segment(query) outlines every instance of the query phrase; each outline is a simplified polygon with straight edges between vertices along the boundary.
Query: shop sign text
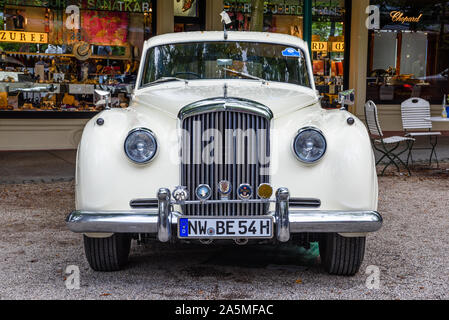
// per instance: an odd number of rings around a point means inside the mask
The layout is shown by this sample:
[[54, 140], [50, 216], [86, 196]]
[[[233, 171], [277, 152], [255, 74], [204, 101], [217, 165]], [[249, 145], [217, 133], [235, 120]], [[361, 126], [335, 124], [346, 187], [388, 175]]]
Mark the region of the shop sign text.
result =
[[[325, 52], [329, 51], [334, 52], [344, 52], [345, 48], [344, 42], [321, 42], [314, 41], [311, 45], [312, 51], [319, 52]], [[330, 46], [330, 51], [329, 49]]]
[[423, 15], [422, 12], [419, 16], [415, 17], [411, 17], [405, 16], [403, 12], [399, 11], [392, 11], [391, 13], [390, 11], [390, 16], [393, 22], [401, 22], [402, 24], [407, 23], [414, 22], [416, 23], [420, 21]]
[[44, 44], [48, 43], [48, 34], [46, 33], [27, 32], [13, 31], [0, 31], [0, 41], [3, 42], [12, 42], [29, 43]]
[[344, 52], [345, 49], [344, 42], [332, 42], [331, 49], [332, 52]]
[[135, 12], [149, 12], [151, 7], [150, 6], [149, 1], [133, 0], [24, 0], [0, 0], [0, 6], [9, 5], [19, 6], [24, 5], [43, 7], [54, 9], [63, 9], [71, 5], [75, 5], [85, 10], [105, 10], [112, 11]]
[[[264, 4], [264, 14], [269, 14], [292, 15], [303, 15], [303, 9], [301, 5], [295, 5], [273, 4]], [[232, 12], [251, 13], [251, 3], [243, 3], [225, 2], [224, 7], [225, 11]]]
[[328, 43], [326, 42], [312, 42], [311, 46], [312, 50], [312, 51], [316, 51], [320, 52], [324, 51], [328, 51]]
[[[291, 15], [303, 15], [303, 5], [296, 5], [278, 4], [269, 2], [264, 4], [264, 14]], [[235, 2], [224, 2], [224, 7], [225, 11], [234, 12], [238, 12], [250, 14], [251, 12], [251, 1], [237, 1]], [[337, 7], [314, 6], [312, 9], [312, 15], [342, 16], [345, 12], [344, 8]]]

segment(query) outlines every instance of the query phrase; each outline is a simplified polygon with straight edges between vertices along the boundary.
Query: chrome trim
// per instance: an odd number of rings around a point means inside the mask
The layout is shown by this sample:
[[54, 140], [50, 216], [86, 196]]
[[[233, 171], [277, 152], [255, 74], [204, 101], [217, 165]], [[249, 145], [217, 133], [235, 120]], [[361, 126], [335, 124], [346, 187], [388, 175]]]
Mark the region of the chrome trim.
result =
[[162, 242], [168, 242], [171, 237], [171, 219], [170, 190], [165, 188], [161, 188], [158, 192], [157, 197], [159, 201], [158, 216], [157, 226], [158, 234], [158, 240]]
[[[312, 126], [308, 126], [308, 127], [301, 128], [294, 137], [293, 139], [292, 146], [292, 150], [294, 155], [299, 162], [306, 164], [314, 164], [320, 161], [325, 155], [327, 151], [327, 140], [325, 136], [321, 130], [317, 128]], [[318, 159], [314, 161], [310, 162], [305, 161], [300, 158], [297, 154], [295, 148], [295, 144], [297, 137], [303, 132], [308, 130], [313, 130], [321, 134], [324, 139], [325, 143], [325, 149], [323, 155]]]
[[178, 115], [179, 120], [184, 120], [185, 118], [190, 116], [213, 112], [226, 111], [237, 111], [249, 113], [255, 115], [262, 116], [269, 120], [273, 119], [273, 114], [271, 110], [264, 105], [254, 101], [245, 99], [237, 98], [225, 98], [222, 97], [218, 98], [207, 99], [203, 100], [192, 103], [182, 108]]
[[[147, 128], [141, 127], [137, 127], [139, 128], [135, 128], [128, 132], [124, 142], [124, 150], [125, 154], [129, 160], [133, 163], [141, 165], [147, 164], [151, 162], [158, 155], [159, 149], [159, 145], [158, 140], [155, 135], [153, 131]], [[155, 143], [156, 149], [152, 157], [148, 160], [144, 162], [137, 162], [133, 160], [130, 158], [126, 149], [126, 142], [131, 134], [138, 131], [144, 131], [150, 134], [150, 135], [153, 139]]]
[[[382, 226], [383, 220], [381, 215], [375, 211], [341, 211], [289, 210], [288, 214], [289, 222], [289, 229], [291, 234], [298, 233], [308, 232], [323, 233], [366, 233], [378, 231]], [[131, 211], [74, 211], [67, 216], [66, 221], [69, 230], [79, 233], [149, 233], [154, 234], [158, 233], [158, 210], [133, 210]], [[170, 225], [175, 225], [177, 222], [177, 218], [182, 217], [180, 213], [171, 211], [169, 221]], [[276, 212], [270, 212], [269, 216], [274, 217]], [[274, 224], [279, 225], [276, 219]], [[221, 217], [220, 218], [225, 219], [228, 217]]]
[[293, 197], [289, 199], [289, 207], [292, 208], [296, 207], [297, 208], [319, 208], [321, 205], [321, 201], [320, 199], [302, 198], [293, 198]]
[[222, 199], [210, 199], [202, 201], [203, 200], [188, 200], [180, 202], [179, 202], [172, 200], [172, 204], [185, 205], [200, 204], [204, 205], [211, 204], [264, 204], [273, 203], [277, 200], [265, 199], [230, 199], [224, 198]]
[[67, 216], [66, 221], [68, 227], [72, 232], [81, 233], [157, 233], [157, 210], [148, 210], [144, 211], [130, 211], [126, 212], [106, 211], [74, 211]]
[[290, 234], [289, 211], [289, 190], [286, 188], [279, 188], [276, 192], [276, 206], [275, 217], [277, 226], [276, 231], [277, 240], [281, 242], [287, 242], [290, 238]]
[[383, 222], [382, 216], [378, 212], [374, 211], [319, 211], [289, 210], [290, 230], [293, 233], [311, 232], [322, 233], [365, 233], [378, 231], [381, 227]]
[[130, 201], [130, 207], [134, 209], [145, 209], [152, 208], [157, 209], [158, 207], [158, 199], [156, 198], [152, 198], [150, 199], [134, 199]]

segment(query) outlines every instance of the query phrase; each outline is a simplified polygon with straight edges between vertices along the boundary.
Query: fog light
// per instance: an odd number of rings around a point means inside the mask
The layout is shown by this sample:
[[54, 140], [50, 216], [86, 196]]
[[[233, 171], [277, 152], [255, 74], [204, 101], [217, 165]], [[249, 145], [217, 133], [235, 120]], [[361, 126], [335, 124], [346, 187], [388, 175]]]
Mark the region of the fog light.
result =
[[177, 186], [172, 193], [172, 195], [176, 202], [182, 202], [188, 199], [188, 192], [186, 188], [182, 186]]
[[273, 189], [271, 185], [266, 183], [263, 183], [259, 185], [258, 190], [258, 196], [263, 199], [270, 199], [273, 193]]

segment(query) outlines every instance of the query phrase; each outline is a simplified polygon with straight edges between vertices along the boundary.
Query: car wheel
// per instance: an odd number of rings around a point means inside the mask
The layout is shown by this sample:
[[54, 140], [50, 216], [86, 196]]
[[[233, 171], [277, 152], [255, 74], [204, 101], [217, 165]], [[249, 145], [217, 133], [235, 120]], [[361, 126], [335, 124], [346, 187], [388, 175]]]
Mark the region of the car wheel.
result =
[[91, 268], [96, 271], [117, 271], [122, 269], [127, 264], [131, 243], [131, 237], [127, 234], [115, 234], [110, 237], [104, 238], [92, 238], [84, 235], [84, 245], [86, 257]]
[[349, 276], [355, 275], [359, 269], [364, 257], [365, 247], [365, 237], [344, 237], [334, 233], [328, 234], [322, 236], [324, 237], [319, 242], [319, 246], [321, 262], [325, 269], [329, 274]]

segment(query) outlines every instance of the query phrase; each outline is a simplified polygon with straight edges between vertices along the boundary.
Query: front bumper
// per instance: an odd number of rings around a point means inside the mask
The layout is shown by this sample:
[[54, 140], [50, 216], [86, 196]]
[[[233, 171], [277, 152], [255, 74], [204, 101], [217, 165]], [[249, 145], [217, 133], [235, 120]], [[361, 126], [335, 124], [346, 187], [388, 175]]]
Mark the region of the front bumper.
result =
[[[159, 241], [166, 242], [172, 239], [178, 219], [181, 214], [172, 210], [173, 203], [170, 199], [170, 193], [168, 189], [160, 189], [158, 193], [158, 209], [150, 210], [133, 210], [125, 212], [109, 211], [75, 211], [69, 214], [66, 220], [68, 228], [73, 232], [84, 233], [141, 233], [156, 234]], [[288, 207], [289, 193], [286, 188], [280, 188], [276, 193], [276, 210], [268, 214], [274, 217], [275, 236], [278, 241], [285, 242], [289, 240], [292, 234], [299, 233], [365, 233], [374, 232], [380, 229], [383, 221], [381, 215], [375, 211], [331, 211], [309, 210], [293, 210]]]

